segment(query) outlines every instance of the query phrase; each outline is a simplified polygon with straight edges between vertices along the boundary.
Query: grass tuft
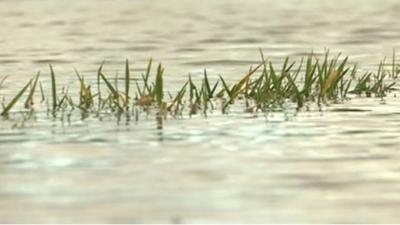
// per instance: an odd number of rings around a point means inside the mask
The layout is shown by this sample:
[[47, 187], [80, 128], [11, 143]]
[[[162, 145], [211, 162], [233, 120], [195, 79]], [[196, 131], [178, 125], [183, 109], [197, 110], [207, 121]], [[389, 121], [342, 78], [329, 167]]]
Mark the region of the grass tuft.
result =
[[[78, 108], [87, 117], [90, 112], [103, 113], [116, 113], [117, 116], [126, 115], [127, 120], [132, 116], [138, 121], [138, 113], [142, 111], [147, 113], [156, 108], [158, 117], [165, 118], [167, 114], [174, 116], [182, 115], [185, 108], [190, 116], [202, 112], [205, 116], [214, 109], [214, 104], [220, 102], [222, 112], [227, 113], [230, 106], [242, 100], [245, 104], [244, 112], [264, 112], [284, 108], [287, 103], [294, 103], [299, 111], [306, 105], [314, 103], [318, 105], [343, 102], [348, 100], [352, 97], [376, 97], [383, 98], [389, 93], [395, 90], [396, 80], [400, 72], [399, 67], [396, 63], [396, 53], [394, 49], [390, 69], [383, 59], [376, 71], [370, 71], [360, 74], [356, 64], [349, 64], [349, 58], [338, 55], [332, 57], [328, 50], [323, 56], [318, 58], [313, 52], [299, 61], [294, 61], [287, 57], [278, 66], [265, 58], [263, 53], [260, 49], [261, 61], [255, 67], [251, 67], [248, 72], [234, 83], [229, 83], [222, 75], [214, 82], [209, 79], [209, 75], [206, 68], [200, 84], [196, 83], [190, 74], [187, 79], [176, 93], [166, 90], [164, 78], [164, 67], [159, 63], [154, 74], [152, 70], [153, 60], [150, 59], [145, 70], [140, 79], [134, 81], [134, 85], [131, 85], [132, 77], [129, 61], [125, 60], [125, 89], [120, 92], [118, 88], [118, 76], [113, 84], [103, 72], [104, 62], [98, 67], [96, 84], [97, 92], [93, 94], [91, 84], [75, 69], [76, 76], [79, 83], [79, 99], [75, 100], [76, 96], [70, 95], [68, 87], [63, 88], [59, 98], [57, 94], [56, 79], [53, 66], [49, 64], [51, 83], [51, 99], [46, 97], [39, 72], [4, 108], [0, 116], [6, 116], [29, 87], [30, 90], [24, 105], [26, 109], [33, 109], [36, 89], [38, 84], [41, 92], [41, 102], [50, 102], [53, 113]], [[107, 88], [109, 94], [100, 92], [103, 85]], [[0, 87], [3, 83], [5, 78], [0, 79]], [[163, 93], [169, 93], [168, 97]], [[154, 80], [150, 79], [153, 74]]]

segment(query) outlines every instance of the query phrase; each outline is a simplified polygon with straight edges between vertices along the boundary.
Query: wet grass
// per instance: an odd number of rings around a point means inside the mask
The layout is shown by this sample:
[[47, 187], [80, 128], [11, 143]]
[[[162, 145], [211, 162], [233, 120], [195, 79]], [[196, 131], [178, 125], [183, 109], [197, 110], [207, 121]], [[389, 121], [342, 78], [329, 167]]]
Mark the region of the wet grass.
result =
[[[70, 94], [68, 85], [57, 90], [57, 83], [56, 73], [52, 65], [49, 65], [51, 85], [50, 98], [48, 98], [42, 84], [40, 73], [35, 76], [12, 98], [8, 102], [3, 96], [3, 107], [1, 111], [1, 117], [7, 118], [14, 112], [21, 112], [17, 103], [27, 94], [24, 104], [26, 110], [33, 111], [37, 108], [43, 108], [43, 103], [51, 103], [46, 105], [47, 109], [54, 117], [60, 112], [80, 110], [83, 114], [96, 116], [106, 113], [120, 116], [124, 115], [129, 119], [132, 115], [137, 121], [139, 112], [154, 113], [159, 120], [168, 116], [177, 117], [186, 113], [191, 116], [200, 113], [206, 115], [214, 110], [219, 110], [223, 113], [229, 113], [230, 108], [238, 102], [245, 102], [243, 112], [268, 112], [269, 110], [282, 109], [288, 104], [295, 105], [297, 110], [304, 110], [306, 105], [313, 104], [319, 106], [346, 101], [353, 97], [376, 97], [383, 98], [390, 92], [395, 90], [395, 81], [400, 73], [399, 67], [396, 63], [396, 54], [394, 50], [390, 67], [386, 65], [384, 59], [379, 65], [377, 71], [363, 71], [358, 69], [357, 65], [350, 64], [348, 58], [340, 55], [332, 56], [328, 52], [322, 57], [318, 57], [312, 53], [299, 61], [293, 61], [288, 57], [278, 66], [265, 58], [260, 50], [260, 63], [253, 67], [236, 82], [230, 83], [220, 75], [218, 80], [211, 81], [206, 69], [201, 83], [194, 82], [190, 73], [186, 81], [182, 81], [182, 86], [173, 92], [168, 92], [164, 83], [164, 68], [160, 63], [153, 72], [153, 59], [149, 60], [145, 72], [139, 75], [131, 74], [129, 60], [125, 62], [123, 83], [125, 88], [121, 92], [118, 86], [118, 76], [113, 80], [103, 71], [104, 63], [99, 66], [95, 82], [88, 81], [75, 69], [77, 80], [77, 86], [71, 88], [79, 94]], [[0, 79], [0, 87], [5, 83], [6, 77]], [[40, 95], [34, 96], [40, 90]], [[92, 86], [96, 86], [94, 93]], [[34, 101], [40, 97], [41, 101]]]

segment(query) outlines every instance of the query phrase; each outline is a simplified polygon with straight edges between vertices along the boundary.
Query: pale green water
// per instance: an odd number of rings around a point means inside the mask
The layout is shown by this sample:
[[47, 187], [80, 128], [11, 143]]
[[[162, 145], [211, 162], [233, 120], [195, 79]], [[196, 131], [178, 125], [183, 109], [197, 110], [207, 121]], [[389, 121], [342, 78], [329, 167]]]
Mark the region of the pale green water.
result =
[[[238, 109], [226, 116], [216, 112], [205, 118], [201, 116], [166, 120], [163, 130], [157, 129], [156, 121], [151, 116], [136, 123], [117, 123], [113, 117], [100, 122], [95, 117], [82, 121], [76, 116], [69, 122], [54, 121], [39, 113], [36, 122], [28, 122], [23, 128], [11, 129], [14, 121], [0, 121], [0, 222], [52, 222], [56, 223], [117, 222], [309, 222], [329, 223], [350, 222], [398, 222], [400, 205], [400, 167], [397, 161], [399, 157], [400, 109], [399, 100], [392, 94], [384, 101], [377, 99], [355, 99], [342, 105], [334, 105], [321, 111], [274, 113], [256, 116], [243, 113]], [[199, 78], [205, 66], [214, 79], [220, 72], [230, 80], [239, 78], [259, 59], [258, 47], [276, 62], [288, 55], [299, 57], [311, 51], [323, 52], [325, 47], [349, 56], [366, 68], [374, 68], [383, 56], [391, 56], [392, 48], [400, 46], [400, 24], [397, 19], [400, 5], [397, 1], [263, 1], [259, 0], [245, 1], [144, 1], [48, 1], [0, 1], [0, 75], [11, 75], [0, 94], [7, 99], [39, 69], [46, 75], [48, 62], [54, 64], [61, 84], [75, 78], [72, 68], [77, 67], [92, 79], [99, 63], [106, 58], [108, 71], [122, 70], [125, 57], [132, 60], [135, 72], [142, 71], [149, 57], [163, 62], [167, 69], [166, 81], [170, 87], [179, 86], [189, 71]], [[335, 109], [359, 109], [359, 112], [339, 112]]]

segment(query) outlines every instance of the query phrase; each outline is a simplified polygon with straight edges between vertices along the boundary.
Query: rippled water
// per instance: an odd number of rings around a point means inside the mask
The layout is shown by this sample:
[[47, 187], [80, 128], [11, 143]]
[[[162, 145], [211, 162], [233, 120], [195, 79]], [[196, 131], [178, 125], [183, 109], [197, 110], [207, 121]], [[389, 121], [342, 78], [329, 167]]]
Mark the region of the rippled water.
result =
[[[224, 116], [217, 112], [208, 116], [167, 120], [161, 131], [152, 117], [135, 123], [117, 123], [115, 118], [62, 121], [39, 117], [36, 122], [27, 122], [22, 128], [10, 129], [16, 121], [0, 121], [0, 222], [53, 222], [57, 223], [114, 222], [317, 222], [321, 223], [358, 222], [399, 222], [400, 196], [399, 136], [400, 130], [400, 102], [393, 93], [386, 100], [358, 98], [346, 103], [299, 113], [291, 110], [260, 115], [245, 114], [238, 110]], [[125, 58], [132, 60], [136, 72], [142, 71], [150, 57], [163, 62], [167, 69], [166, 79], [171, 88], [182, 83], [188, 72], [200, 76], [206, 67], [213, 78], [220, 73], [232, 80], [239, 78], [259, 59], [258, 48], [262, 48], [272, 60], [279, 61], [288, 55], [299, 58], [312, 50], [318, 53], [326, 48], [349, 55], [364, 68], [375, 68], [378, 61], [384, 56], [390, 56], [393, 48], [400, 47], [400, 25], [398, 21], [399, 1], [327, 1], [305, 0], [270, 1], [206, 0], [196, 2], [187, 0], [162, 1], [122, 0], [115, 1], [95, 0], [76, 1], [24, 0], [18, 1], [0, 0], [0, 76], [10, 75], [0, 95], [8, 98], [39, 69], [46, 75], [49, 62], [55, 66], [59, 81], [67, 83], [76, 78], [71, 69], [75, 66], [92, 79], [99, 63], [105, 59], [107, 71], [122, 70]]]

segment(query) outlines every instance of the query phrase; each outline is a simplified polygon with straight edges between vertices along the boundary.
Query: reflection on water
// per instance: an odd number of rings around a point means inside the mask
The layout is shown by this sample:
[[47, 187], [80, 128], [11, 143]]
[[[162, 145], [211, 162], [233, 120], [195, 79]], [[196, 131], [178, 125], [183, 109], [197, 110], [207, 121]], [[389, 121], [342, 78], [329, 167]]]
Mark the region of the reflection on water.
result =
[[[74, 115], [62, 121], [49, 118], [45, 112], [37, 112], [33, 119], [18, 125], [19, 129], [10, 129], [17, 121], [0, 121], [0, 222], [101, 222], [325, 222], [329, 223], [350, 222], [398, 222], [400, 203], [400, 167], [397, 162], [400, 125], [400, 106], [397, 98], [392, 94], [384, 102], [380, 99], [356, 99], [341, 105], [333, 105], [324, 109], [299, 112], [293, 110], [255, 115], [233, 109], [230, 114], [211, 113], [207, 117], [197, 116], [163, 120], [150, 116], [139, 121], [119, 121], [115, 118], [90, 118], [80, 119], [82, 115]], [[190, 71], [194, 77], [201, 74], [204, 67], [208, 68], [211, 78], [223, 73], [230, 79], [236, 79], [247, 71], [249, 66], [259, 60], [258, 48], [262, 48], [272, 60], [280, 60], [287, 55], [298, 57], [306, 54], [312, 49], [318, 53], [323, 52], [325, 47], [342, 52], [367, 68], [376, 67], [376, 63], [385, 55], [390, 56], [393, 47], [400, 47], [400, 23], [396, 22], [400, 5], [397, 1], [268, 1], [216, 1], [162, 0], [75, 1], [0, 1], [0, 76], [11, 75], [0, 91], [7, 98], [38, 70], [47, 71], [49, 63], [54, 64], [59, 74], [59, 82], [75, 79], [72, 68], [80, 68], [90, 79], [101, 60], [107, 59], [107, 68], [110, 72], [121, 68], [126, 57], [135, 62], [135, 71], [142, 71], [149, 57], [163, 62], [167, 69], [167, 83], [180, 85], [183, 77]]]

